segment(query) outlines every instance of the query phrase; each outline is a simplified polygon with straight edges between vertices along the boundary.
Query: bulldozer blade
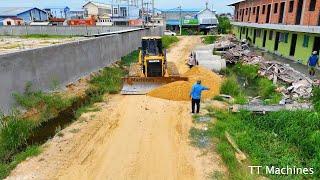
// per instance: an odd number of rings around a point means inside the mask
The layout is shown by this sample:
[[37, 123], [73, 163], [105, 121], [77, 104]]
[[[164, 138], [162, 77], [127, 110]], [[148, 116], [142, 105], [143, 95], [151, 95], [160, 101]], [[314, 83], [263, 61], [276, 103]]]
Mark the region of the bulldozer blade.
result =
[[131, 77], [123, 78], [123, 87], [121, 91], [121, 94], [126, 95], [142, 95], [146, 94], [156, 88], [169, 83], [177, 81], [188, 81], [188, 78], [186, 77], [174, 76], [176, 77]]

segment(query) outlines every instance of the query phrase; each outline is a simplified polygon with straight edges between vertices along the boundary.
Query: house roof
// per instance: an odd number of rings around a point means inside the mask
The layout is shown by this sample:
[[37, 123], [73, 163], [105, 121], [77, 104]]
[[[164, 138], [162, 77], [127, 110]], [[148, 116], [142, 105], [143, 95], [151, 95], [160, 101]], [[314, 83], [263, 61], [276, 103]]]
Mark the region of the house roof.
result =
[[234, 6], [239, 3], [246, 1], [244, 0], [240, 0], [236, 1], [226, 6]]
[[16, 17], [10, 17], [6, 18], [3, 20], [7, 19], [18, 20], [23, 20], [23, 19]]
[[34, 7], [33, 8], [31, 7], [0, 7], [0, 16], [9, 17], [13, 16], [17, 16], [17, 15], [21, 14], [30, 10], [36, 9], [41, 11], [45, 13], [46, 13], [46, 12], [38, 8]]
[[83, 7], [91, 3], [92, 4], [98, 7], [106, 8], [110, 8], [112, 6], [109, 4], [100, 3], [96, 2], [91, 1], [87, 2], [87, 3], [83, 5]]
[[213, 13], [214, 13], [216, 12], [211, 10], [207, 8], [205, 9], [204, 9], [197, 13], [198, 14], [200, 14], [207, 10], [208, 10]]
[[[163, 9], [159, 11], [163, 12], [180, 12], [180, 9], [178, 8], [174, 8], [176, 9], [168, 9], [170, 10]], [[196, 13], [200, 11], [200, 9], [181, 9], [181, 12], [195, 12]]]

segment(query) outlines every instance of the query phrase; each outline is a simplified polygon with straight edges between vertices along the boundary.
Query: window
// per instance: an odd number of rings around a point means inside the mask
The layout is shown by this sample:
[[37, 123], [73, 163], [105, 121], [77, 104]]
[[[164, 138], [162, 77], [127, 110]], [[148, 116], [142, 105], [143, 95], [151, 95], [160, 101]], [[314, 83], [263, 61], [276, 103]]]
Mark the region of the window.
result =
[[246, 15], [248, 15], [248, 8], [246, 8]]
[[114, 8], [114, 14], [118, 14], [118, 8]]
[[265, 14], [266, 5], [263, 5], [262, 8], [262, 14]]
[[279, 41], [281, 42], [288, 43], [288, 41], [289, 33], [280, 33]]
[[270, 30], [269, 35], [269, 40], [272, 40], [273, 38], [273, 32], [274, 31]]
[[261, 29], [257, 29], [256, 32], [256, 37], [261, 37]]
[[292, 13], [294, 8], [294, 1], [290, 1], [289, 6], [289, 13]]
[[309, 11], [315, 11], [316, 1], [317, 0], [310, 0]]
[[309, 36], [308, 35], [304, 35], [303, 46], [304, 47], [306, 47], [307, 48], [309, 44]]
[[278, 14], [278, 3], [275, 3], [274, 10], [275, 15], [277, 12]]
[[120, 7], [120, 12], [121, 16], [126, 17], [127, 15], [127, 8], [125, 7]]
[[254, 15], [256, 11], [256, 7], [253, 7], [253, 13]]

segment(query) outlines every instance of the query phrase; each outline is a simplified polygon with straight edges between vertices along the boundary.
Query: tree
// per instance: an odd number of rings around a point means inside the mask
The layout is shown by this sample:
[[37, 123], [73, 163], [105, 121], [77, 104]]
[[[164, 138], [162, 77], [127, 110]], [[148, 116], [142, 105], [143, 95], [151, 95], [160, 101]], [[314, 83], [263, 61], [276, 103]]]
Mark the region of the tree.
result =
[[221, 16], [219, 17], [218, 18], [219, 23], [218, 28], [218, 32], [221, 34], [225, 34], [230, 32], [232, 28], [232, 26], [228, 17]]

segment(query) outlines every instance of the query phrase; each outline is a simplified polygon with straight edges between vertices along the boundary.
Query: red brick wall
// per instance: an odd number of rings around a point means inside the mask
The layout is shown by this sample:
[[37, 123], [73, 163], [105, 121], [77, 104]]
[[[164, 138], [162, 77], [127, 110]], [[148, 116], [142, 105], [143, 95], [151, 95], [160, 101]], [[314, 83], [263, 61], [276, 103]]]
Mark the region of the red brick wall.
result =
[[320, 10], [320, 1], [318, 0], [316, 0], [316, 6], [314, 11], [309, 11], [309, 7], [310, 3], [311, 0], [305, 0], [306, 2], [305, 7], [305, 11], [303, 17], [303, 22], [301, 22], [305, 25], [314, 25], [312, 26], [318, 25], [319, 14]]
[[[238, 3], [235, 7], [235, 12], [238, 12], [238, 17], [236, 20], [241, 22], [243, 16], [243, 22], [248, 22], [255, 23], [257, 14], [257, 6], [260, 6], [259, 20], [258, 23], [266, 23], [267, 10], [268, 4], [272, 4], [270, 16], [270, 23], [277, 24], [279, 23], [279, 19], [280, 13], [281, 2], [285, 2], [285, 8], [283, 24], [288, 24], [292, 25], [295, 24], [297, 8], [298, 4], [298, 0], [294, 0], [293, 12], [289, 12], [290, 0], [255, 0], [251, 1], [247, 1]], [[304, 0], [304, 8], [302, 18], [302, 25], [314, 25], [312, 26], [318, 25], [318, 23], [320, 12], [320, 0], [316, 0], [316, 6], [314, 11], [309, 11], [310, 0]], [[276, 13], [274, 13], [275, 3], [278, 4]], [[263, 5], [265, 5], [265, 12], [266, 13], [262, 14], [263, 9]], [[251, 8], [251, 11], [248, 10]], [[255, 7], [255, 14], [254, 12]]]

